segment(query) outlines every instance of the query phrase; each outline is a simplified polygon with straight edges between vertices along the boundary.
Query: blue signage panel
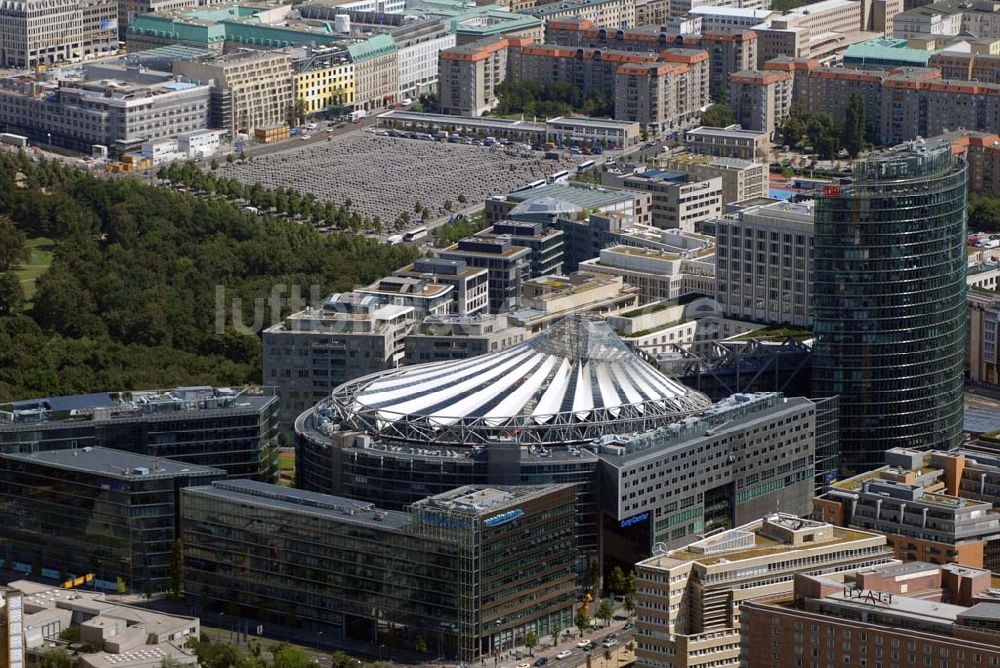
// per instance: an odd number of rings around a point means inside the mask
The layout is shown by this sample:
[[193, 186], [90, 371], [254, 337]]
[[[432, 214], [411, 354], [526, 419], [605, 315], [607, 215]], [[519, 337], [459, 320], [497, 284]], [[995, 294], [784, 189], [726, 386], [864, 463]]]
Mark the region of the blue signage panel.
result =
[[496, 527], [511, 522], [524, 515], [524, 511], [521, 509], [515, 509], [486, 519], [483, 524], [488, 527]]
[[645, 521], [649, 520], [649, 513], [647, 512], [622, 520], [620, 523], [620, 528], [626, 528]]

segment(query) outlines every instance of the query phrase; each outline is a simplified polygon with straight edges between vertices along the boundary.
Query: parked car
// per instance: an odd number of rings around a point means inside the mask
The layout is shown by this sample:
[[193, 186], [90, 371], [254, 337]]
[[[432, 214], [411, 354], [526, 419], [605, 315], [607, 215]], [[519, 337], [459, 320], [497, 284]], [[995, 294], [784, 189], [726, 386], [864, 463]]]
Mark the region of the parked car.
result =
[[609, 638], [602, 643], [602, 647], [609, 648], [613, 647], [618, 644], [618, 643], [617, 639], [611, 638]]
[[555, 657], [558, 660], [562, 660], [567, 658], [571, 656], [572, 652], [569, 650], [563, 650], [556, 654]]
[[635, 625], [632, 621], [626, 623], [623, 627], [623, 631], [627, 631], [633, 629]]

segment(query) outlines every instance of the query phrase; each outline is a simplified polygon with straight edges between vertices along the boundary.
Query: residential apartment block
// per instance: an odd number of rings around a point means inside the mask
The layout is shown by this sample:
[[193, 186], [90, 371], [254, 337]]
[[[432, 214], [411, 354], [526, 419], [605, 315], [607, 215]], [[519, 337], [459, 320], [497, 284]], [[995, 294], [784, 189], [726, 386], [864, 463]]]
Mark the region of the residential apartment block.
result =
[[717, 246], [716, 298], [728, 317], [762, 323], [790, 325], [807, 328], [812, 326], [811, 301], [813, 266], [814, 216], [813, 202], [781, 202], [751, 206], [715, 221]]
[[174, 64], [174, 72], [192, 79], [215, 82], [211, 91], [212, 113], [209, 121], [212, 127], [224, 128], [234, 136], [238, 133], [251, 134], [258, 128], [265, 128], [290, 122], [294, 113], [292, 58], [287, 53], [249, 50], [244, 50], [202, 61], [179, 61]]
[[508, 61], [511, 56], [518, 59], [521, 47], [534, 43], [530, 38], [491, 37], [480, 41], [464, 44], [440, 52], [438, 82], [441, 113], [462, 116], [478, 116], [493, 109], [499, 100], [496, 90], [497, 86], [509, 79], [511, 66]]
[[660, 53], [660, 59], [668, 62], [622, 64], [616, 70], [614, 94], [616, 119], [638, 121], [651, 133], [655, 134], [690, 127], [700, 119], [701, 110], [709, 103], [709, 58], [707, 52], [701, 50], [672, 48]]
[[399, 87], [399, 50], [395, 41], [391, 35], [379, 34], [365, 40], [352, 43], [347, 48], [351, 60], [354, 65], [355, 85], [355, 107], [369, 111], [393, 106], [398, 101]]
[[293, 92], [295, 103], [303, 103], [306, 114], [311, 114], [325, 110], [331, 107], [355, 106], [355, 84], [354, 65], [345, 49], [337, 48], [328, 49], [297, 49], [292, 51], [293, 65]]
[[875, 533], [845, 529], [783, 513], [776, 513], [673, 550], [658, 554], [636, 564], [637, 586], [637, 637], [636, 664], [642, 668], [692, 668], [706, 665], [735, 668], [740, 665], [741, 611], [754, 600], [775, 595], [789, 595], [799, 574], [832, 574], [848, 572], [888, 563], [892, 560], [884, 537]]
[[728, 75], [734, 72], [757, 67], [757, 35], [751, 31], [737, 30], [685, 35], [667, 32], [666, 27], [654, 26], [632, 29], [582, 20], [549, 21], [546, 27], [545, 43], [571, 47], [646, 53], [659, 53], [671, 47], [702, 50], [709, 54], [709, 87], [713, 93], [718, 87], [728, 85]]
[[734, 111], [736, 122], [744, 129], [766, 133], [770, 139], [774, 139], [777, 131], [791, 113], [793, 94], [792, 76], [786, 71], [741, 71], [730, 75], [729, 102]]
[[[936, 564], [953, 563], [979, 568], [998, 568], [998, 563], [984, 563], [984, 554], [997, 552], [994, 545], [987, 551], [987, 545], [1000, 539], [1000, 510], [993, 510], [994, 498], [975, 491], [975, 475], [967, 481], [963, 477], [966, 460], [974, 460], [974, 453], [923, 452], [894, 448], [885, 452], [886, 465], [871, 472], [833, 483], [825, 494], [814, 500], [816, 516], [841, 526], [848, 526], [885, 534], [898, 559], [905, 561], [919, 560]], [[976, 497], [964, 497], [966, 486], [972, 487]]]
[[809, 111], [823, 111], [838, 117], [844, 117], [852, 95], [858, 95], [864, 104], [867, 133], [884, 145], [895, 145], [917, 137], [932, 137], [956, 128], [993, 133], [1000, 131], [1000, 84], [943, 79], [941, 70], [934, 68], [902, 68], [885, 71], [863, 69], [822, 67], [814, 60], [777, 59], [764, 65], [764, 70], [779, 70], [791, 72], [793, 76], [793, 103]]

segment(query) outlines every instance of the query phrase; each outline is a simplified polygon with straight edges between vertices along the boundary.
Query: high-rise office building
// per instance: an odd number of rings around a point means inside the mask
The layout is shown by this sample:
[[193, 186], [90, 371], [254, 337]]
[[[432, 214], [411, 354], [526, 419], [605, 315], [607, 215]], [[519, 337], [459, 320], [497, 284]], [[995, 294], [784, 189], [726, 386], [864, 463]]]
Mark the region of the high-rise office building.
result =
[[854, 164], [851, 184], [827, 186], [816, 205], [815, 224], [814, 330], [817, 335], [813, 356], [814, 396], [840, 396], [841, 468], [855, 472], [880, 466], [886, 450], [895, 447], [948, 449], [958, 444], [962, 434], [965, 327], [967, 180], [965, 162], [954, 157], [947, 142], [914, 142]]

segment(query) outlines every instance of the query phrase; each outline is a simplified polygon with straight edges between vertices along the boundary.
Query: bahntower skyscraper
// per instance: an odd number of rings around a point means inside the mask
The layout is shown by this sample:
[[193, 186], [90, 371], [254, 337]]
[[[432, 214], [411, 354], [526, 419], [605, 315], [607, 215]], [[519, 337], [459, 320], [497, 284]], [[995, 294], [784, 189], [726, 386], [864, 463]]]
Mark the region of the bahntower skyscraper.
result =
[[967, 179], [965, 162], [953, 156], [947, 142], [928, 145], [919, 140], [854, 164], [852, 182], [826, 188], [816, 207], [814, 300], [815, 332], [813, 379], [815, 396], [840, 395], [840, 469], [859, 472], [883, 464], [883, 452], [891, 447], [945, 448], [958, 444], [962, 431], [966, 317], [965, 290], [966, 261]]

